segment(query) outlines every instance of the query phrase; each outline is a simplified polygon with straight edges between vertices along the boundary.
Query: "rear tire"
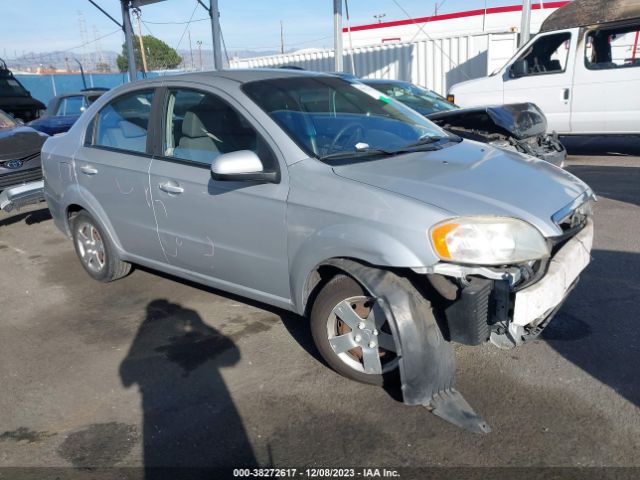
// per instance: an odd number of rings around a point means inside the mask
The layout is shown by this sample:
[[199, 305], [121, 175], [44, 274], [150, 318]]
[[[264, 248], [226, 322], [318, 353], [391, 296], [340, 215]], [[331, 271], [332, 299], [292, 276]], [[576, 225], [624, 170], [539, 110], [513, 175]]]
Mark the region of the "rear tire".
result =
[[310, 320], [313, 339], [316, 346], [325, 361], [338, 373], [350, 379], [363, 383], [380, 386], [397, 377], [398, 359], [395, 353], [395, 345], [391, 331], [381, 309], [375, 305], [376, 300], [369, 294], [353, 279], [345, 275], [338, 275], [332, 279], [322, 288], [312, 307]]
[[112, 243], [99, 224], [92, 216], [85, 211], [81, 211], [72, 217], [70, 222], [75, 249], [81, 264], [87, 273], [96, 280], [107, 283], [125, 276], [131, 271], [131, 264], [120, 260]]

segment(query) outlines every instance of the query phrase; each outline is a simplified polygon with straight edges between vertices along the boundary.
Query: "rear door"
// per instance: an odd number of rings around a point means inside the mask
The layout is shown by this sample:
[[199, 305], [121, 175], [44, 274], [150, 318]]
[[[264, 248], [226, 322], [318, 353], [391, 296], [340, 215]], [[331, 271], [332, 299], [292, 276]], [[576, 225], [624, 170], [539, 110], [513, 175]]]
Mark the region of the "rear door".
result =
[[150, 197], [148, 174], [151, 163], [151, 140], [148, 133], [155, 94], [154, 88], [126, 93], [115, 98], [101, 109], [91, 122], [84, 145], [75, 154], [75, 172], [78, 183], [98, 202], [94, 207], [97, 215], [104, 215], [124, 250], [131, 255], [156, 261], [162, 259]]
[[571, 117], [571, 92], [574, 62], [571, 53], [575, 51], [576, 38], [571, 31], [562, 31], [538, 35], [534, 40], [524, 51], [518, 60], [526, 60], [528, 67], [528, 74], [514, 79], [507, 70], [504, 83], [504, 103], [532, 102], [539, 106], [547, 117], [550, 132], [554, 130], [560, 133], [569, 133], [571, 129], [570, 121]]
[[640, 56], [639, 52], [640, 22], [636, 21], [625, 25], [588, 30], [585, 35], [585, 40], [579, 44], [574, 82], [571, 123], [573, 133], [640, 133]]
[[[167, 264], [187, 275], [223, 289], [270, 302], [286, 304], [290, 298], [287, 253], [286, 200], [289, 189], [285, 163], [276, 156], [277, 149], [260, 126], [250, 120], [248, 115], [226, 95], [186, 88], [169, 88], [163, 112], [164, 126], [160, 129], [162, 140], [159, 146], [161, 155], [155, 157], [151, 166], [150, 187], [163, 252]], [[213, 157], [239, 150], [252, 150], [259, 156], [266, 168], [281, 171], [280, 183], [216, 181], [211, 178], [210, 168]]]

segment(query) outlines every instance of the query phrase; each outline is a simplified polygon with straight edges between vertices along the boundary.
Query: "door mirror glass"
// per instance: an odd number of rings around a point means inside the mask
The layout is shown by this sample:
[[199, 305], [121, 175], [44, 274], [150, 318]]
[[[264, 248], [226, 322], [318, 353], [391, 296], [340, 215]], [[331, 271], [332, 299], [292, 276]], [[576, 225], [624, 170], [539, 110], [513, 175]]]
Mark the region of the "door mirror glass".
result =
[[522, 77], [528, 75], [528, 62], [524, 59], [520, 59], [513, 63], [510, 71], [512, 78], [517, 78]]
[[212, 160], [211, 167], [211, 175], [214, 180], [227, 181], [261, 181], [272, 182], [276, 181], [276, 176], [275, 172], [265, 172], [262, 162], [255, 152], [248, 150], [240, 150], [234, 152], [223, 154], [216, 157]]

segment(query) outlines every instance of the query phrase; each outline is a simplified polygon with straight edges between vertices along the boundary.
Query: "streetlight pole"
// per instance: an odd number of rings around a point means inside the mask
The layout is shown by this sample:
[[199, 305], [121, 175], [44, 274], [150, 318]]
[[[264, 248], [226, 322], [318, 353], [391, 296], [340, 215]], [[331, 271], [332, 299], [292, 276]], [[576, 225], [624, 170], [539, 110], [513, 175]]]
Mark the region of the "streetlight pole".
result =
[[342, 0], [333, 0], [334, 18], [334, 47], [335, 69], [336, 72], [343, 72], [343, 53], [342, 30]]
[[523, 0], [523, 8], [522, 13], [520, 43], [520, 47], [527, 43], [530, 38], [530, 32], [531, 10], [532, 6], [531, 4], [531, 0]]

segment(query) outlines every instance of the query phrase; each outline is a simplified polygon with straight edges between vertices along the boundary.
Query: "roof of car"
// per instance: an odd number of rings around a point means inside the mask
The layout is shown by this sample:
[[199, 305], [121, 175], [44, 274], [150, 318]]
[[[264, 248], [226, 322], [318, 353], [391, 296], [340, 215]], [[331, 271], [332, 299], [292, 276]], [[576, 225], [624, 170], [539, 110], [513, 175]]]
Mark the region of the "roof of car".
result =
[[177, 79], [205, 83], [215, 78], [223, 78], [243, 83], [260, 80], [266, 80], [279, 78], [323, 76], [334, 77], [329, 73], [281, 68], [276, 68], [268, 69], [235, 69], [211, 71], [183, 73], [139, 81], [135, 84], [149, 83], [153, 83], [161, 79]]
[[640, 18], [640, 5], [637, 0], [574, 0], [574, 1], [556, 10], [548, 16], [541, 26], [540, 32], [544, 32], [563, 29], [594, 25], [637, 18]]
[[408, 82], [400, 80], [382, 79], [361, 79], [360, 81], [367, 84], [406, 84], [410, 82]]

